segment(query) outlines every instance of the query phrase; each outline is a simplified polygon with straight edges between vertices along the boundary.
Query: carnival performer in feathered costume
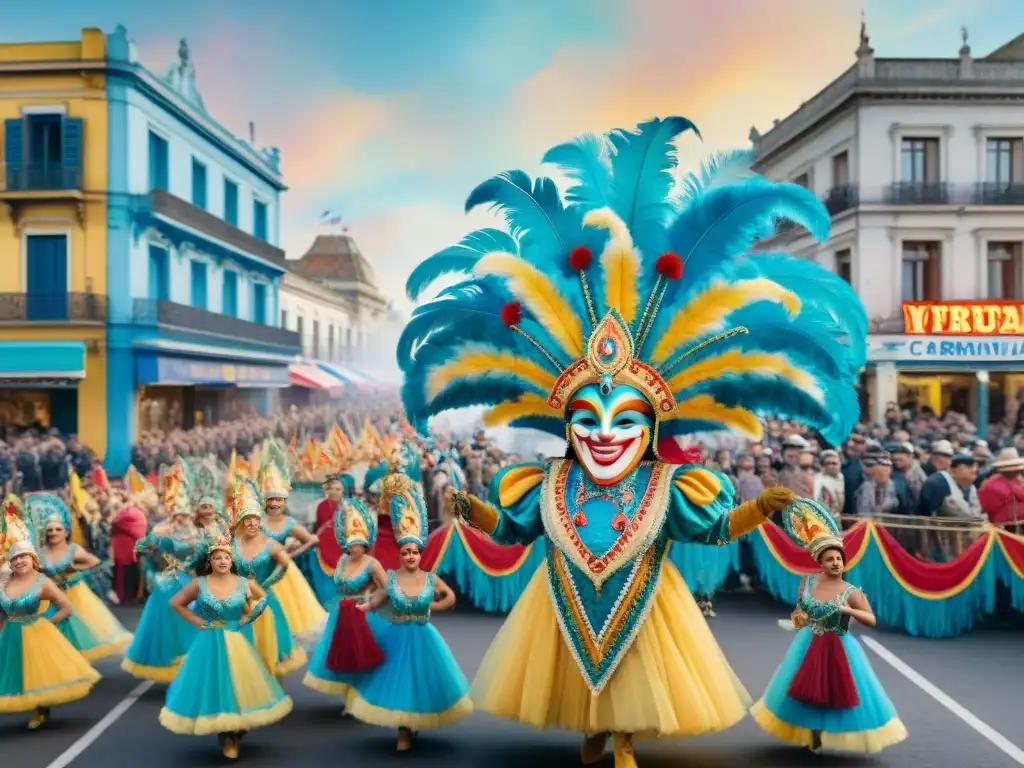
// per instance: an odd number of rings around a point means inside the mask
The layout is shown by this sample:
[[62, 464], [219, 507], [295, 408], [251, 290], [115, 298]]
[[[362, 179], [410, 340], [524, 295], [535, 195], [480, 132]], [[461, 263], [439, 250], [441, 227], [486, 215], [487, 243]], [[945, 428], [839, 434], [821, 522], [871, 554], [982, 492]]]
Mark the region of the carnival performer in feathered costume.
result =
[[[10, 495], [4, 502], [4, 509], [0, 518], [0, 552], [11, 568], [11, 573], [0, 587], [0, 713], [35, 712], [28, 728], [36, 730], [48, 721], [51, 707], [85, 698], [101, 677], [57, 628], [73, 614], [73, 606], [67, 594], [45, 575], [19, 500]], [[47, 616], [41, 609], [42, 602], [49, 602], [56, 609]]]
[[263, 501], [253, 480], [236, 477], [230, 492], [229, 511], [233, 541], [233, 559], [239, 573], [253, 580], [267, 592], [268, 610], [245, 629], [272, 675], [281, 676], [294, 672], [306, 663], [306, 655], [303, 649], [294, 643], [285, 612], [273, 589], [293, 564], [283, 547], [263, 533]]
[[197, 570], [197, 577], [171, 599], [171, 607], [186, 621], [198, 629], [198, 635], [190, 647], [177, 676], [170, 686], [159, 717], [162, 726], [175, 733], [185, 735], [218, 735], [224, 756], [230, 759], [238, 758], [241, 739], [247, 731], [280, 721], [292, 710], [292, 701], [266, 669], [261, 658], [246, 635], [246, 630], [266, 609], [268, 601], [264, 590], [256, 583], [238, 574], [230, 535], [219, 531], [217, 539], [203, 549], [207, 554]]
[[[266, 446], [263, 462], [258, 475], [265, 511], [263, 533], [282, 546], [293, 561], [280, 580], [270, 587], [283, 609], [291, 636], [302, 639], [308, 639], [324, 624], [327, 614], [299, 568], [294, 562], [294, 558], [304, 554], [317, 544], [317, 538], [285, 511], [291, 488], [288, 469], [284, 458], [276, 448], [276, 443], [269, 441]], [[297, 547], [289, 549], [285, 546], [289, 539], [298, 541]]]
[[194, 628], [175, 613], [170, 604], [171, 598], [192, 581], [197, 565], [205, 559], [207, 539], [195, 523], [188, 469], [180, 460], [164, 478], [162, 505], [168, 520], [157, 526], [136, 544], [136, 551], [159, 560], [165, 565], [154, 581], [152, 590], [144, 606], [134, 637], [122, 663], [122, 668], [135, 678], [169, 684], [175, 677], [181, 662], [196, 636]]
[[420, 570], [420, 562], [428, 534], [427, 512], [421, 487], [405, 473], [391, 473], [381, 480], [381, 510], [388, 510], [399, 551], [400, 569], [388, 572], [385, 590], [377, 592], [357, 609], [366, 613], [389, 604], [389, 621], [377, 636], [384, 658], [379, 666], [351, 680], [346, 707], [353, 718], [375, 725], [399, 728], [397, 750], [406, 751], [411, 748], [414, 733], [422, 729], [436, 729], [454, 724], [472, 712], [468, 683], [440, 633], [429, 623], [432, 612], [448, 610], [456, 603], [451, 589], [433, 573]]
[[[52, 493], [34, 493], [26, 499], [27, 516], [36, 535], [42, 572], [65, 592], [74, 609], [71, 615], [55, 624], [74, 647], [90, 662], [121, 653], [132, 638], [90, 588], [86, 580], [88, 570], [100, 564], [100, 560], [81, 545], [68, 541], [72, 529], [71, 512], [63, 498]], [[58, 605], [51, 604], [45, 613], [51, 620], [59, 611]]]
[[337, 504], [333, 529], [343, 554], [338, 563], [334, 574], [337, 596], [326, 623], [324, 632], [312, 654], [304, 681], [306, 686], [326, 694], [343, 697], [347, 694], [352, 676], [376, 667], [384, 660], [376, 638], [382, 630], [384, 620], [375, 614], [364, 614], [356, 608], [368, 600], [375, 587], [382, 590], [387, 587], [387, 574], [379, 562], [368, 553], [375, 544], [378, 527], [376, 510], [370, 512], [359, 499], [347, 499]]
[[754, 176], [730, 182], [728, 165], [712, 163], [673, 192], [674, 140], [694, 127], [685, 118], [673, 117], [562, 144], [544, 156], [573, 180], [563, 201], [553, 181], [510, 170], [479, 185], [468, 198], [467, 210], [489, 203], [505, 214], [510, 233], [481, 229], [420, 265], [408, 281], [411, 297], [444, 273], [467, 273], [467, 277], [415, 312], [399, 342], [406, 411], [422, 432], [429, 417], [452, 408], [489, 405], [484, 424], [529, 427], [566, 437], [566, 458], [506, 467], [496, 476], [487, 501], [453, 490], [450, 503], [461, 517], [502, 544], [529, 544], [541, 536], [548, 540], [547, 565], [533, 577], [486, 656], [474, 684], [474, 702], [481, 710], [537, 727], [552, 727], [584, 733], [583, 762], [600, 760], [609, 734], [614, 734], [616, 768], [635, 766], [631, 736], [682, 737], [724, 730], [744, 717], [751, 700], [730, 668], [680, 574], [664, 557], [669, 540], [720, 545], [753, 530], [795, 497], [789, 490], [774, 488], [735, 509], [732, 482], [716, 471], [683, 461], [675, 436], [727, 428], [759, 439], [762, 414], [798, 419], [835, 444], [846, 436], [858, 413], [853, 381], [865, 358], [866, 317], [849, 284], [810, 261], [781, 254], [748, 254], [756, 242], [774, 233], [780, 219], [793, 220], [821, 241], [829, 231], [829, 214], [811, 192], [792, 184], [774, 184]]
[[785, 741], [817, 751], [827, 749], [858, 753], [876, 753], [907, 738], [907, 731], [876, 676], [867, 656], [854, 636], [848, 633], [851, 618], [873, 628], [877, 620], [864, 593], [844, 580], [846, 557], [840, 530], [826, 507], [816, 501], [801, 499], [788, 506], [783, 514], [784, 531], [822, 566], [822, 573], [802, 579], [791, 623], [798, 632], [781, 665], [770, 682], [764, 696], [751, 710], [755, 720], [764, 731]]

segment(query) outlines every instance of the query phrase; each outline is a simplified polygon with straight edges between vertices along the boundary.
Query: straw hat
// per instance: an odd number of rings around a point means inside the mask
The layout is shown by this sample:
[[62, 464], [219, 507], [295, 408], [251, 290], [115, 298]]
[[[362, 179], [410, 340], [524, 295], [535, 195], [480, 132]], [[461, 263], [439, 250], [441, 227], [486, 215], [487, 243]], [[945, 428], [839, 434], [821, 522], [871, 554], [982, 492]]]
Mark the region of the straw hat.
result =
[[1009, 472], [1024, 471], [1024, 459], [1021, 458], [1016, 448], [1012, 447], [1007, 447], [999, 451], [994, 462], [991, 464], [994, 470], [1002, 472]]
[[934, 455], [952, 457], [954, 453], [951, 442], [945, 439], [936, 441], [932, 446], [931, 453]]

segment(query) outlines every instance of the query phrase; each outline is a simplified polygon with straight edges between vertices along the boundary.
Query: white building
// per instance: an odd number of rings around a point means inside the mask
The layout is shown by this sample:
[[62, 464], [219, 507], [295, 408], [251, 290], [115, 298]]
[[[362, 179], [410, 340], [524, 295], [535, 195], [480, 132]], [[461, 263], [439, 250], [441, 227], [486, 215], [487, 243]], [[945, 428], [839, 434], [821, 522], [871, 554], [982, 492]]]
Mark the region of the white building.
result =
[[343, 361], [346, 356], [345, 340], [351, 337], [352, 322], [348, 303], [341, 296], [316, 282], [304, 278], [292, 272], [287, 272], [281, 281], [279, 298], [281, 327], [295, 331], [300, 335], [303, 357], [315, 360], [330, 361]]
[[[871, 321], [868, 370], [865, 377], [865, 417], [881, 421], [888, 402], [927, 404], [938, 412], [949, 408], [970, 413], [981, 423], [989, 421], [989, 382], [1006, 397], [992, 397], [992, 419], [1016, 410], [1016, 394], [1024, 375], [1024, 327], [994, 321], [996, 310], [963, 303], [987, 300], [1024, 302], [1024, 34], [984, 58], [974, 59], [965, 35], [958, 57], [947, 59], [876, 59], [863, 29], [854, 65], [763, 135], [752, 129], [757, 171], [770, 178], [795, 182], [813, 190], [834, 215], [829, 241], [817, 245], [802, 228], [786, 227], [762, 249], [781, 248], [813, 259], [844, 276], [861, 296]], [[907, 302], [934, 302], [923, 323], [905, 329], [902, 306]], [[964, 337], [967, 329], [988, 337]]]

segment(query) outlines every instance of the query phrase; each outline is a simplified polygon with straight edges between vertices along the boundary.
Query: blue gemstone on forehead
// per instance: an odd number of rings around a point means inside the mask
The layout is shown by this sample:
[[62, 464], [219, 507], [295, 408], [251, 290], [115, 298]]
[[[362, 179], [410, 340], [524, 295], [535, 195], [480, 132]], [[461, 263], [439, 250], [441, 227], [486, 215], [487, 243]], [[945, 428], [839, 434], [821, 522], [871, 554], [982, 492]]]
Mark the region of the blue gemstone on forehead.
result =
[[607, 396], [611, 394], [613, 389], [613, 382], [610, 374], [604, 374], [601, 379], [600, 386], [600, 391], [602, 395]]

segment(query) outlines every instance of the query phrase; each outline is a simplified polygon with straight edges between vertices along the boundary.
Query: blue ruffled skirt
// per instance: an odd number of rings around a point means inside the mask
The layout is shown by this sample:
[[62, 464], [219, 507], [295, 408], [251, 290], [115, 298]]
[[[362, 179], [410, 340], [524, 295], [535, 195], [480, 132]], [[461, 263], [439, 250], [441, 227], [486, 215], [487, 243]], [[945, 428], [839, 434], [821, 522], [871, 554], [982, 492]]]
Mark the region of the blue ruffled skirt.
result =
[[[324, 631], [312, 652], [306, 674], [303, 682], [307, 687], [328, 695], [345, 696], [354, 680], [366, 677], [370, 673], [341, 673], [333, 671], [327, 667], [327, 659], [338, 620], [340, 600], [337, 594], [324, 627]], [[372, 635], [380, 646], [382, 638], [390, 625], [388, 621], [380, 616], [371, 612], [365, 615]]]
[[859, 642], [850, 633], [840, 637], [857, 690], [858, 705], [845, 710], [811, 706], [789, 697], [790, 686], [808, 652], [813, 636], [809, 627], [798, 632], [781, 665], [772, 678], [762, 698], [752, 709], [753, 718], [763, 730], [785, 741], [802, 746], [812, 747], [814, 732], [819, 732], [822, 748], [849, 752], [874, 753], [906, 739], [907, 732], [892, 703], [885, 692]]
[[336, 588], [331, 574], [325, 573], [319, 561], [317, 550], [315, 546], [301, 555], [294, 561], [309, 584], [320, 603], [329, 610], [338, 599]]
[[160, 713], [160, 723], [171, 732], [187, 735], [206, 735], [250, 730], [279, 721], [291, 711], [292, 703], [275, 679], [268, 673], [258, 653], [242, 632], [221, 628], [201, 631], [189, 650], [175, 679], [168, 689], [164, 706]]
[[386, 727], [404, 727], [417, 730], [443, 727], [454, 723], [472, 712], [468, 683], [440, 633], [428, 623], [401, 622], [392, 623], [385, 620], [377, 639], [385, 657], [384, 663], [375, 669], [353, 678], [346, 703], [347, 712], [363, 722]]
[[134, 637], [125, 654], [121, 667], [134, 677], [169, 684], [175, 677], [182, 660], [197, 635], [198, 629], [180, 617], [170, 606], [170, 600], [192, 580], [188, 574], [177, 572], [159, 578], [145, 604]]

